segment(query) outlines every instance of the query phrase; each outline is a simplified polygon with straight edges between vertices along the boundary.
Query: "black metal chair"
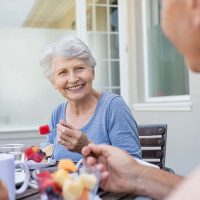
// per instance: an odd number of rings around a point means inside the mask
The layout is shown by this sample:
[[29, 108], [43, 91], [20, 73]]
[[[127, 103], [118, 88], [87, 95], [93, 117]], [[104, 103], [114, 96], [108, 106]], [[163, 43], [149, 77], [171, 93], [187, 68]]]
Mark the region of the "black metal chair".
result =
[[142, 158], [143, 160], [156, 165], [160, 167], [160, 168], [173, 173], [175, 172], [170, 168], [165, 167], [166, 148], [167, 138], [167, 124], [144, 124], [146, 125], [141, 124], [139, 125], [138, 126], [138, 130], [140, 141], [141, 146], [142, 150]]

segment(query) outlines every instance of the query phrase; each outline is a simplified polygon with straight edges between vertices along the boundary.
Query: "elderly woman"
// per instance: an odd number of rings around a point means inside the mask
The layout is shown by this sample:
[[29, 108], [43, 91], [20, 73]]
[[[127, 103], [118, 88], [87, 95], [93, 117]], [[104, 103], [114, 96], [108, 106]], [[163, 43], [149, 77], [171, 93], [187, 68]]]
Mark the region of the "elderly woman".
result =
[[82, 158], [80, 155], [82, 148], [90, 143], [94, 143], [98, 144], [102, 143], [109, 144], [119, 147], [127, 151], [131, 155], [137, 158], [141, 158], [141, 151], [137, 129], [137, 125], [132, 115], [130, 110], [124, 101], [121, 96], [106, 92], [101, 93], [93, 89], [93, 81], [95, 77], [95, 70], [96, 62], [89, 49], [83, 41], [75, 37], [66, 37], [49, 47], [43, 54], [40, 63], [44, 70], [45, 76], [66, 100], [66, 101], [60, 104], [52, 113], [50, 125], [52, 131], [47, 137], [47, 142], [55, 144], [54, 157], [57, 160], [64, 158], [70, 158], [75, 162]]

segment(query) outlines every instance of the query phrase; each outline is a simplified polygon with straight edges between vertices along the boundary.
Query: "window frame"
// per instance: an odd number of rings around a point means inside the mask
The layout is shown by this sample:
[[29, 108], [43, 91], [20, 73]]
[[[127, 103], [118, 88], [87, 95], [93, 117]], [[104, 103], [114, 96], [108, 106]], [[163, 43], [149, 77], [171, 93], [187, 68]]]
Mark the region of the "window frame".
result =
[[142, 14], [142, 30], [144, 34], [143, 35], [143, 52], [144, 70], [144, 97], [145, 97], [144, 101], [148, 103], [148, 102], [152, 103], [153, 102], [175, 102], [190, 101], [191, 99], [190, 95], [176, 95], [172, 96], [154, 97], [150, 97], [149, 92], [149, 87], [148, 89], [149, 82], [149, 78], [148, 73], [149, 75], [148, 57], [148, 49], [147, 34], [144, 32], [146, 32], [147, 20], [146, 21], [147, 17], [147, 2], [146, 0], [142, 0], [141, 12]]

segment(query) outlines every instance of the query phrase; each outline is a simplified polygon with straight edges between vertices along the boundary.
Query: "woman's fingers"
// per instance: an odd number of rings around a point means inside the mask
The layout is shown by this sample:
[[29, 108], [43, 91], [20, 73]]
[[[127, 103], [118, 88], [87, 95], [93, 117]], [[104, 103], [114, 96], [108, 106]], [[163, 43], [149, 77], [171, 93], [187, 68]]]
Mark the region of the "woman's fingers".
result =
[[90, 147], [86, 146], [84, 148], [83, 146], [82, 152], [81, 152], [84, 157], [86, 157], [90, 155], [91, 151]]
[[73, 137], [77, 134], [72, 130], [67, 127], [64, 126], [60, 124], [57, 124], [57, 131], [59, 135], [65, 137], [63, 136]]
[[60, 120], [60, 125], [61, 125], [73, 130], [78, 130], [72, 126], [72, 125], [68, 123], [63, 120]]

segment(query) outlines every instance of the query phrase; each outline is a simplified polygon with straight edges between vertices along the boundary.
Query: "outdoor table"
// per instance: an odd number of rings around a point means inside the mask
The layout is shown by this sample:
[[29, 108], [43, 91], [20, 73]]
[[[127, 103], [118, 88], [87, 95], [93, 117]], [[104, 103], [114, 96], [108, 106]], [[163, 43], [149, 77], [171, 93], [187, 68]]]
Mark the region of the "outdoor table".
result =
[[[97, 193], [97, 194], [101, 199], [106, 200], [151, 200], [151, 198], [137, 196], [137, 197], [133, 195], [121, 194], [116, 194], [108, 192], [102, 191], [100, 188]], [[24, 192], [24, 193], [16, 195], [16, 200], [40, 200], [40, 194], [38, 190], [39, 189], [29, 188]], [[54, 167], [58, 164], [56, 163]]]
[[[101, 191], [97, 191], [99, 192], [97, 193], [100, 198], [104, 200], [151, 200], [150, 198], [144, 197], [136, 197], [132, 195], [122, 194], [114, 194], [109, 192], [105, 192], [100, 190]], [[16, 196], [16, 200], [40, 200], [40, 195], [37, 189], [34, 189], [30, 188], [26, 190], [23, 194], [17, 195]]]

